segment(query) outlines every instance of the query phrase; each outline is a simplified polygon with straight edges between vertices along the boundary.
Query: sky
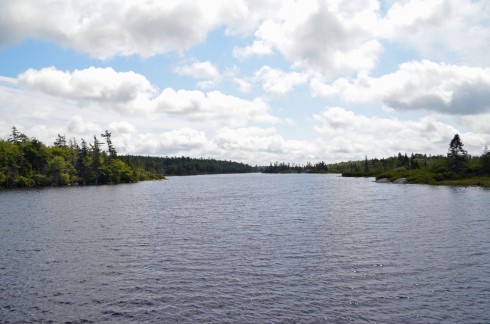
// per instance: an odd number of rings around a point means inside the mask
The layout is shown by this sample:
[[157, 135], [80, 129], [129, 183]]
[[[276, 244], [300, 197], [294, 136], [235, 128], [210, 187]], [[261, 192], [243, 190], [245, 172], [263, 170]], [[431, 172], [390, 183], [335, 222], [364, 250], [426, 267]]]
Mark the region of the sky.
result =
[[0, 0], [0, 138], [7, 139], [13, 126], [28, 135], [51, 145], [58, 135], [91, 141], [106, 130], [110, 131], [118, 153], [159, 156], [183, 156], [223, 159], [262, 165], [277, 161], [299, 163], [324, 161], [328, 163], [343, 161], [388, 157], [398, 153], [446, 154], [450, 139], [458, 132], [469, 154], [480, 155], [490, 141], [490, 2], [486, 0], [221, 0], [181, 1], [123, 0]]

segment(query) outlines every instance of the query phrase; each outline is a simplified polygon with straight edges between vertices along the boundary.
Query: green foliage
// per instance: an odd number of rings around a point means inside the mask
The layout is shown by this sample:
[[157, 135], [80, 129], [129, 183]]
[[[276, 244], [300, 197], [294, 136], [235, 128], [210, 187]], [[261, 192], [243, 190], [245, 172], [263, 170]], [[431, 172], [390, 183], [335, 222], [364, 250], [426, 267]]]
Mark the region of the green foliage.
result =
[[102, 150], [101, 143], [94, 135], [94, 142], [90, 146], [82, 139], [80, 147], [73, 138], [68, 145], [64, 136], [59, 135], [52, 146], [48, 147], [34, 138], [30, 138], [13, 127], [12, 133], [7, 140], [0, 139], [0, 187], [9, 188], [19, 188], [49, 186], [63, 186], [75, 184], [85, 185], [92, 184], [110, 184], [135, 182], [139, 180], [160, 179], [164, 178], [163, 174], [155, 174], [139, 167], [134, 167], [118, 157], [110, 139], [110, 133], [106, 131], [103, 135], [106, 139], [108, 145], [109, 153]]
[[448, 154], [444, 156], [428, 156], [424, 154], [413, 154], [409, 155], [400, 153], [396, 156], [380, 159], [367, 159], [356, 161], [351, 161], [325, 165], [320, 168], [310, 163], [303, 165], [293, 165], [276, 162], [265, 168], [263, 172], [272, 173], [300, 173], [307, 172], [340, 173], [345, 177], [369, 177], [373, 176], [377, 179], [387, 178], [391, 182], [404, 177], [410, 183], [417, 183], [437, 185], [441, 184], [458, 185], [472, 185], [489, 186], [490, 182], [488, 177], [490, 173], [490, 153], [487, 148], [481, 157], [469, 157], [464, 148], [460, 137], [456, 134], [449, 145]]
[[451, 141], [449, 146], [447, 155], [449, 167], [456, 172], [460, 172], [464, 166], [467, 159], [467, 152], [463, 148], [464, 145], [461, 140], [459, 134], [455, 134], [455, 135]]
[[486, 175], [490, 175], [490, 152], [486, 152], [485, 154], [480, 157], [481, 172]]
[[257, 169], [249, 165], [241, 163], [229, 161], [221, 161], [213, 159], [193, 159], [189, 157], [160, 157], [138, 156], [129, 156], [129, 155], [123, 158], [126, 163], [135, 167], [152, 173], [157, 175], [162, 174], [179, 176], [186, 175], [213, 174], [240, 173], [247, 173], [256, 171]]
[[31, 179], [20, 175], [16, 175], [18, 176], [15, 176], [14, 181], [12, 185], [13, 188], [24, 188], [31, 187], [34, 185], [34, 181]]

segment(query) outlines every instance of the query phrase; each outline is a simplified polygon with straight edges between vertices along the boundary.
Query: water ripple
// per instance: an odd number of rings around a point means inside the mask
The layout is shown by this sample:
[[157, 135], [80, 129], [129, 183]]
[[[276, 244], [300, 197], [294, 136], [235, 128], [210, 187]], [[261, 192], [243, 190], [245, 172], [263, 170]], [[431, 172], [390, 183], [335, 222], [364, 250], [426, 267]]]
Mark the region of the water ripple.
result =
[[412, 185], [388, 186], [374, 183], [371, 179], [347, 179], [329, 175], [228, 175], [171, 178], [165, 181], [102, 187], [86, 187], [0, 192], [0, 322], [57, 322], [76, 323], [123, 322], [208, 323], [265, 322], [269, 323], [394, 322], [431, 322], [479, 323], [490, 322], [490, 228], [490, 191], [476, 188], [447, 188]]

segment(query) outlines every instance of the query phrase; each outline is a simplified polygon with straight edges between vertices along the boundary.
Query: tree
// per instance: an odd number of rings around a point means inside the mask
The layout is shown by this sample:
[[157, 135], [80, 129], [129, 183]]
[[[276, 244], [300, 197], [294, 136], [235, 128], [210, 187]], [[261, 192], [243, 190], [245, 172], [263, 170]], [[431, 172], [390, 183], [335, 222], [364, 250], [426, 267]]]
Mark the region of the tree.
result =
[[490, 174], [490, 151], [489, 151], [487, 146], [485, 146], [485, 150], [484, 148], [483, 154], [480, 158], [480, 163], [482, 168], [482, 172], [485, 174]]
[[459, 134], [455, 134], [449, 145], [447, 156], [448, 158], [449, 166], [452, 170], [456, 172], [460, 172], [467, 157], [467, 152], [463, 148], [464, 145], [461, 140]]
[[113, 159], [117, 157], [117, 153], [112, 143], [111, 137], [111, 133], [107, 131], [106, 129], [104, 134], [101, 134], [101, 136], [105, 138], [108, 149], [109, 155], [110, 158]]
[[92, 159], [91, 170], [93, 173], [95, 177], [95, 183], [97, 186], [98, 182], [98, 179], [100, 171], [101, 165], [101, 156], [102, 152], [100, 148], [100, 143], [94, 134], [94, 145], [90, 144], [91, 148], [91, 153]]
[[54, 142], [54, 146], [63, 148], [67, 148], [66, 137], [63, 135], [58, 134], [57, 137], [57, 138]]
[[18, 131], [16, 127], [14, 125], [12, 128], [12, 132], [9, 138], [9, 141], [16, 144], [21, 142], [25, 142], [29, 140], [29, 138], [24, 134]]
[[76, 165], [76, 169], [80, 179], [81, 184], [85, 185], [89, 174], [89, 152], [86, 141], [83, 138], [81, 141], [81, 146], [78, 151], [77, 161]]
[[70, 183], [70, 173], [74, 173], [73, 172], [71, 164], [67, 163], [62, 156], [55, 156], [49, 161], [48, 166], [48, 179], [50, 180], [51, 184], [57, 186], [62, 185], [66, 185]]

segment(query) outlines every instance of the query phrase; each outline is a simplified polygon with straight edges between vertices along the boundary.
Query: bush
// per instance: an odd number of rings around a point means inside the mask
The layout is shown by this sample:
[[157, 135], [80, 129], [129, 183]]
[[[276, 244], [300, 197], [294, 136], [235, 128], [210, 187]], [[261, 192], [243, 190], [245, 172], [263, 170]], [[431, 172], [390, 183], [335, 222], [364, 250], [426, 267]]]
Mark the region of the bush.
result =
[[14, 182], [13, 187], [18, 188], [26, 188], [34, 186], [34, 184], [35, 184], [33, 180], [23, 176], [16, 176]]
[[48, 181], [46, 176], [42, 174], [38, 173], [35, 174], [31, 176], [31, 178], [34, 182], [34, 185], [39, 187], [48, 185]]

